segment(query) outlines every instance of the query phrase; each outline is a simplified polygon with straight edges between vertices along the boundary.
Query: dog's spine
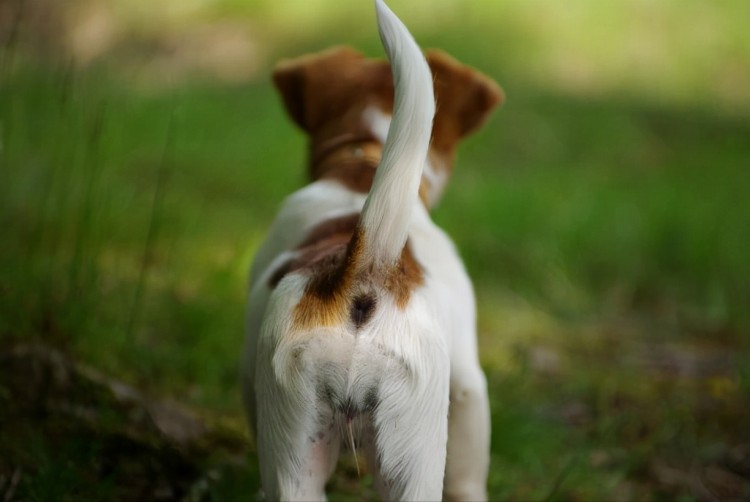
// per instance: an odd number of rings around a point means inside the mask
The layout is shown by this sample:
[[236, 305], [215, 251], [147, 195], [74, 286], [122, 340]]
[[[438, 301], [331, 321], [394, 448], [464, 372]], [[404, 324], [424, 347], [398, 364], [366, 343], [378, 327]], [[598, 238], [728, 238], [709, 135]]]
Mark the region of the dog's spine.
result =
[[372, 188], [366, 200], [359, 223], [363, 247], [365, 262], [376, 267], [387, 267], [398, 262], [405, 245], [414, 207], [418, 202], [419, 185], [428, 150], [435, 110], [432, 76], [430, 69], [419, 47], [405, 26], [385, 4], [382, 0], [375, 0], [380, 37], [391, 65], [395, 90], [394, 112], [380, 163], [375, 176]]

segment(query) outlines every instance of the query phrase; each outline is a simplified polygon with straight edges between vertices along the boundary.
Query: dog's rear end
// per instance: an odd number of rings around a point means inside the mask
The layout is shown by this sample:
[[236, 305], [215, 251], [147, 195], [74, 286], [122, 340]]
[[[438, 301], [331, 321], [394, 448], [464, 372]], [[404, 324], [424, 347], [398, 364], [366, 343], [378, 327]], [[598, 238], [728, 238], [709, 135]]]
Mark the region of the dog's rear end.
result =
[[[273, 236], [256, 260], [252, 277], [244, 374], [245, 398], [258, 449], [263, 487], [269, 499], [325, 499], [324, 486], [337, 461], [340, 444], [361, 445], [382, 497], [389, 500], [439, 500], [442, 495], [447, 450], [458, 460], [447, 468], [457, 496], [483, 498], [488, 459], [489, 422], [484, 379], [476, 361], [473, 297], [470, 284], [448, 238], [433, 224], [419, 198], [435, 114], [432, 74], [425, 58], [405, 27], [380, 0], [376, 0], [380, 36], [392, 65], [395, 88], [394, 114], [368, 196], [322, 180], [289, 197], [275, 228], [304, 223], [303, 236]], [[448, 438], [449, 390], [458, 407], [451, 407], [451, 445]]]

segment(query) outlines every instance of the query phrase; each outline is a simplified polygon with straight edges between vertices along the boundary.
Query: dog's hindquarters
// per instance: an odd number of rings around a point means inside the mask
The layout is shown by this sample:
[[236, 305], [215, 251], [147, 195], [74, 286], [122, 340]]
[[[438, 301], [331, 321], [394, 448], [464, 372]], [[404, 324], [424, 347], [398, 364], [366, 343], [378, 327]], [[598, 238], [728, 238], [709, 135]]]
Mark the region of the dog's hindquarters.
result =
[[[349, 445], [348, 428], [353, 427], [355, 442], [368, 459], [368, 464], [384, 500], [436, 500], [441, 497], [446, 456], [449, 373], [445, 370], [450, 364], [445, 340], [423, 295], [416, 294], [404, 312], [386, 303], [363, 328], [355, 331], [346, 326], [322, 327], [288, 336], [283, 322], [265, 323], [262, 330], [257, 372], [258, 404], [258, 451], [263, 453], [261, 468], [264, 486], [270, 499], [322, 498], [325, 483], [337, 459], [340, 444]], [[300, 278], [291, 277], [284, 280], [270, 301], [274, 320], [283, 320], [294, 306], [290, 298], [299, 297], [302, 291]]]

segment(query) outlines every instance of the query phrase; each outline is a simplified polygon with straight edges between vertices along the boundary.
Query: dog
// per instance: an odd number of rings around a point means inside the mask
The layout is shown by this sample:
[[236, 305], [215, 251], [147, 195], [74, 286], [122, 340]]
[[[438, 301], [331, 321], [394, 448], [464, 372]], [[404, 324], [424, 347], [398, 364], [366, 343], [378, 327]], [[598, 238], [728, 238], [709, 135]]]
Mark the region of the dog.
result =
[[381, 0], [375, 0], [380, 36], [390, 62], [367, 59], [353, 49], [341, 47], [279, 63], [272, 77], [292, 120], [309, 136], [309, 172], [312, 182], [286, 199], [252, 265], [242, 376], [245, 409], [256, 440], [263, 492], [269, 500], [325, 500], [325, 484], [335, 468], [341, 445], [362, 451], [383, 500], [485, 500], [489, 457], [490, 422], [486, 380], [478, 361], [473, 288], [451, 240], [430, 219], [429, 210], [438, 201], [451, 172], [458, 141], [484, 123], [492, 109], [504, 99], [500, 87], [489, 78], [438, 51], [429, 51], [425, 57], [405, 26]]

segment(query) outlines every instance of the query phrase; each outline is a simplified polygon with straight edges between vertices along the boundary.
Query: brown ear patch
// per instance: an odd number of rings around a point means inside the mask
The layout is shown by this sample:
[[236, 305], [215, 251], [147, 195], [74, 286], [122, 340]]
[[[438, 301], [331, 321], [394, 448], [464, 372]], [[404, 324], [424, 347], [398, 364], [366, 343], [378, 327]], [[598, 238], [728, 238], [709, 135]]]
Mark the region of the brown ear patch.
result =
[[286, 59], [279, 62], [274, 69], [272, 76], [273, 81], [282, 98], [288, 113], [299, 126], [306, 130], [311, 117], [310, 101], [315, 98], [314, 94], [323, 84], [326, 80], [330, 81], [336, 78], [336, 71], [352, 65], [363, 58], [362, 54], [349, 47], [343, 46], [337, 46], [318, 53], [305, 55], [292, 59]]
[[309, 133], [313, 133], [330, 118], [341, 117], [358, 101], [379, 95], [387, 101], [392, 93], [390, 68], [385, 61], [365, 59], [363, 55], [350, 47], [339, 46], [318, 53], [281, 61], [273, 71], [273, 81], [282, 98], [287, 111], [296, 124]]
[[457, 141], [479, 128], [486, 120], [493, 109], [503, 101], [504, 95], [499, 85], [487, 76], [461, 63], [442, 51], [433, 49], [426, 52], [427, 60], [433, 72], [437, 107], [433, 132], [433, 145], [438, 149], [451, 150]]

